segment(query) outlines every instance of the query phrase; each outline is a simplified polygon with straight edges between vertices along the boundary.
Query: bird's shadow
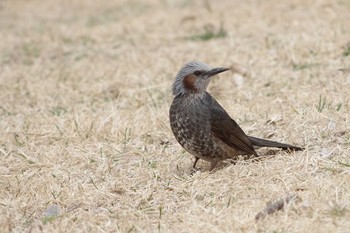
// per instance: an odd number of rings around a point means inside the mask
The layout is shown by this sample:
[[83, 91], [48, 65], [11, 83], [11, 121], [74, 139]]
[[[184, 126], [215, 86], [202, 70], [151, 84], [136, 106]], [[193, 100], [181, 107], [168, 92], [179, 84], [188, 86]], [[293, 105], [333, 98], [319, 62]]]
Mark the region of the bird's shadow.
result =
[[187, 169], [187, 173], [185, 170], [184, 172], [188, 175], [192, 176], [198, 172], [205, 172], [214, 173], [214, 172], [225, 168], [229, 166], [237, 164], [238, 162], [249, 163], [253, 163], [262, 161], [270, 158], [282, 152], [287, 152], [289, 151], [274, 149], [270, 149], [264, 148], [259, 150], [259, 157], [249, 158], [244, 158], [244, 156], [242, 156], [238, 159], [228, 159], [224, 161], [218, 162], [218, 163], [213, 170], [210, 170], [210, 163], [200, 160], [197, 167], [195, 168], [191, 167]]

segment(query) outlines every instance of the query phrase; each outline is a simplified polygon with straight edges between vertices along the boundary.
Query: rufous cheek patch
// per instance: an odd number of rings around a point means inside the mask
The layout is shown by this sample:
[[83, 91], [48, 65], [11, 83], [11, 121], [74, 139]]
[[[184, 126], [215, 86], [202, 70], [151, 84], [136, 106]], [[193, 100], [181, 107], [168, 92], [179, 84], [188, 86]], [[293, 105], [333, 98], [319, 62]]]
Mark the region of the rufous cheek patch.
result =
[[195, 75], [191, 74], [186, 76], [185, 76], [183, 80], [184, 87], [189, 90], [196, 92], [198, 91], [196, 87], [195, 86], [195, 82], [197, 78]]

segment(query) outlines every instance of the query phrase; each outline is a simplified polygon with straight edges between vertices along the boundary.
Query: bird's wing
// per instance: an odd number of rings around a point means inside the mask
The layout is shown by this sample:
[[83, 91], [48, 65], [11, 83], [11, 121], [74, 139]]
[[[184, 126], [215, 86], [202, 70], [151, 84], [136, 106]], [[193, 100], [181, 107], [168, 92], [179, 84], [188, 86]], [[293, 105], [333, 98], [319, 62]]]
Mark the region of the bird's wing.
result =
[[212, 103], [210, 108], [211, 116], [210, 122], [211, 126], [211, 131], [213, 135], [220, 139], [225, 143], [231, 147], [239, 151], [244, 153], [257, 155], [249, 139], [242, 129], [239, 126], [227, 113], [215, 100], [216, 99], [212, 98]]

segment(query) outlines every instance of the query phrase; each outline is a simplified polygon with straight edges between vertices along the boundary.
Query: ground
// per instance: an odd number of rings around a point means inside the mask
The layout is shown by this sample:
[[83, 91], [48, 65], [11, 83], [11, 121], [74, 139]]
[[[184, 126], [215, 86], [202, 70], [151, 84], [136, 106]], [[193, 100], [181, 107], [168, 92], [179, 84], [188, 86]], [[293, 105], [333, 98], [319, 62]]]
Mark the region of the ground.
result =
[[[348, 0], [236, 1], [185, 0], [121, 1], [65, 0], [57, 1], [21, 0], [0, 0], [0, 220], [1, 232], [287, 232], [349, 232], [350, 226], [350, 23], [350, 4]], [[191, 168], [194, 158], [182, 149], [172, 135], [169, 124], [168, 113], [172, 98], [171, 85], [177, 72], [184, 63], [191, 60], [198, 60], [213, 66], [231, 67], [232, 71], [221, 74], [212, 81], [208, 90], [226, 109], [248, 134], [306, 147], [304, 151], [289, 153], [264, 149], [259, 151], [263, 158], [258, 161], [239, 161], [235, 164], [224, 162], [210, 173], [208, 162], [198, 162], [199, 171], [193, 172]], [[298, 200], [290, 202], [284, 209], [257, 221], [254, 216], [264, 209], [269, 202], [274, 202], [293, 194], [298, 195]]]

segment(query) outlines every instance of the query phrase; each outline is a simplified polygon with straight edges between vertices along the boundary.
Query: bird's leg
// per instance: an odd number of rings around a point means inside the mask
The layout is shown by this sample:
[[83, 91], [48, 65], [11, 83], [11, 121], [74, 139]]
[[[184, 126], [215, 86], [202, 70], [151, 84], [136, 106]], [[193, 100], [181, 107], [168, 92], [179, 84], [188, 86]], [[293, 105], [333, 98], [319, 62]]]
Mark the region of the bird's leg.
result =
[[211, 160], [211, 165], [209, 171], [212, 171], [215, 167], [218, 162], [218, 160], [213, 160], [212, 162]]
[[195, 160], [193, 165], [193, 169], [196, 169], [196, 165], [199, 159], [198, 157], [195, 157]]
[[190, 174], [192, 175], [199, 170], [201, 169], [197, 169], [196, 166], [197, 163], [199, 159], [198, 157], [195, 157], [195, 160], [192, 168]]

